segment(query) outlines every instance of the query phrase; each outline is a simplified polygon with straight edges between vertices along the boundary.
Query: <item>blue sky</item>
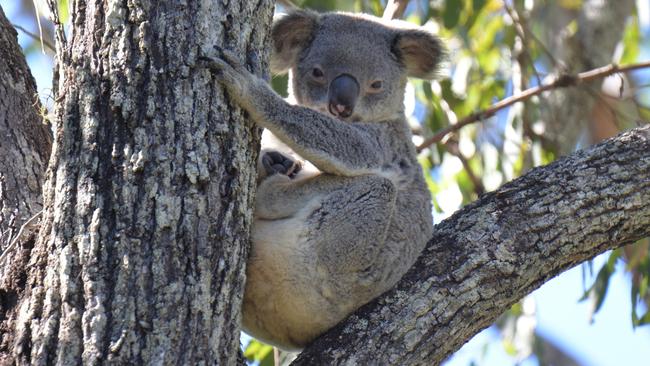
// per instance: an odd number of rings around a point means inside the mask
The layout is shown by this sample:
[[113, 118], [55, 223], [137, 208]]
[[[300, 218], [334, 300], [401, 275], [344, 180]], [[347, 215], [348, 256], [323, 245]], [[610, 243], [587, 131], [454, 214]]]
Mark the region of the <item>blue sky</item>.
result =
[[[549, 282], [533, 293], [537, 306], [537, 331], [546, 337], [586, 366], [638, 366], [650, 364], [650, 326], [632, 329], [630, 315], [630, 284], [624, 273], [620, 262], [613, 278], [604, 305], [596, 316], [593, 324], [589, 324], [589, 303], [577, 302], [583, 291], [581, 267], [577, 267], [568, 271]], [[514, 361], [506, 355], [498, 340], [499, 334], [490, 328], [482, 332], [469, 342], [451, 359], [447, 361], [446, 366], [465, 366], [474, 361], [476, 365], [513, 365]], [[39, 91], [42, 95], [49, 95], [51, 86], [52, 65], [49, 57], [33, 51], [28, 58], [28, 62], [37, 81]], [[17, 18], [15, 12], [15, 0], [0, 0], [0, 4], [10, 21], [34, 31], [33, 18]], [[594, 272], [598, 270], [607, 257], [600, 256], [594, 261]], [[31, 41], [19, 30], [19, 42], [24, 45]], [[644, 47], [642, 55], [644, 59], [650, 58], [650, 49]], [[537, 365], [537, 361], [529, 360], [522, 363], [522, 366]]]
[[[550, 339], [553, 343], [585, 366], [645, 366], [650, 364], [650, 328], [646, 326], [632, 330], [630, 315], [630, 283], [623, 271], [623, 265], [620, 261], [601, 310], [595, 315], [594, 324], [589, 324], [589, 302], [578, 302], [583, 290], [582, 279], [582, 268], [578, 266], [562, 274], [548, 282], [533, 293], [537, 308], [537, 332]], [[465, 345], [445, 366], [467, 366], [472, 360], [478, 365], [513, 365], [514, 361], [505, 352], [499, 341], [499, 335], [494, 329], [488, 328]], [[598, 270], [607, 259], [607, 253], [594, 259], [594, 269]], [[523, 362], [522, 366], [538, 364], [535, 360]], [[483, 348], [489, 343], [485, 352]]]

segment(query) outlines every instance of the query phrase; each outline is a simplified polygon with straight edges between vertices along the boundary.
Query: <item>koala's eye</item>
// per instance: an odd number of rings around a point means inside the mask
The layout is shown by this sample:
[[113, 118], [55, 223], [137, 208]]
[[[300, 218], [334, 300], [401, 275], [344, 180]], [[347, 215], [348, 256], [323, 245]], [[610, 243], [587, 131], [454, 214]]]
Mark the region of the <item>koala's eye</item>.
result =
[[316, 79], [320, 79], [324, 77], [324, 74], [322, 70], [318, 67], [314, 67], [312, 70], [312, 76]]
[[383, 86], [383, 82], [381, 80], [377, 80], [373, 82], [370, 85], [371, 92], [377, 92], [381, 91]]

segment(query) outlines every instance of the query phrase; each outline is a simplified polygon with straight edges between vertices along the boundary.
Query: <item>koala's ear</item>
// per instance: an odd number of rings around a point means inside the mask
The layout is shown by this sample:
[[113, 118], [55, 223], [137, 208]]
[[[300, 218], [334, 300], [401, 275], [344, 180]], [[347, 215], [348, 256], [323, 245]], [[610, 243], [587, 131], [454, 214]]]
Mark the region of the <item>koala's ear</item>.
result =
[[418, 29], [403, 29], [397, 31], [393, 47], [393, 51], [403, 63], [405, 65], [408, 76], [424, 79], [431, 79], [435, 77], [439, 65], [445, 54], [445, 49], [441, 40], [436, 36], [426, 31]]
[[298, 10], [285, 15], [274, 21], [271, 32], [272, 43], [271, 62], [271, 69], [272, 73], [281, 73], [285, 72], [295, 64], [299, 53], [303, 49], [312, 41], [313, 34], [317, 27], [318, 21], [318, 14], [310, 11]]

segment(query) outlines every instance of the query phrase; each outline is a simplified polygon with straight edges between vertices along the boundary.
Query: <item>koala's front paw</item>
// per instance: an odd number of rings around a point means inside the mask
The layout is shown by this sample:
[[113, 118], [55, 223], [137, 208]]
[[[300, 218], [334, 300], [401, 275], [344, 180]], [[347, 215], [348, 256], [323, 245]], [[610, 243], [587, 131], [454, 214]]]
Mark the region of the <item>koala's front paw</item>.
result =
[[269, 151], [262, 154], [262, 164], [267, 175], [280, 174], [288, 176], [290, 178], [294, 178], [299, 173], [302, 168], [300, 162], [294, 160], [290, 157], [276, 151]]
[[216, 72], [218, 76], [218, 80], [227, 90], [230, 96], [243, 103], [246, 101], [246, 96], [250, 94], [250, 89], [255, 77], [248, 71], [234, 53], [223, 49], [219, 58], [213, 58], [205, 56], [199, 57], [204, 66]]

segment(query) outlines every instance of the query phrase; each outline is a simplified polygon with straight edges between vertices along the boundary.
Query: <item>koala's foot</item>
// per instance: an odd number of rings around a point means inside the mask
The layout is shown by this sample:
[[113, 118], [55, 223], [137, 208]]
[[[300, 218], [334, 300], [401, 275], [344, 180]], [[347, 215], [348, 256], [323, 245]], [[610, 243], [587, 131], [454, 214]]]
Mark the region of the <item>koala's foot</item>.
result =
[[262, 163], [267, 175], [280, 174], [288, 176], [290, 178], [294, 178], [299, 173], [302, 168], [300, 162], [294, 160], [290, 157], [276, 151], [268, 151], [263, 154], [262, 159]]

